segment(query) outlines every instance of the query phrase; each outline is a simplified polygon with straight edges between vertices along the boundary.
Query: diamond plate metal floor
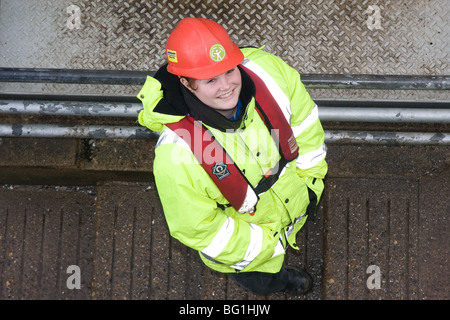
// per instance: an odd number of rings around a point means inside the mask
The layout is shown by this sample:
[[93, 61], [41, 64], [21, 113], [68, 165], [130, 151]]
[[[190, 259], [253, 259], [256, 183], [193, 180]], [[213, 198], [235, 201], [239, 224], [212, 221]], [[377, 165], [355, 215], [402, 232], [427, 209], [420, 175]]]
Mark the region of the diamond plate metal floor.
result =
[[[448, 23], [449, 7], [445, 0], [435, 0], [413, 4], [409, 1], [376, 0], [322, 1], [243, 1], [232, 0], [219, 2], [199, 0], [153, 1], [140, 0], [120, 2], [108, 0], [98, 1], [76, 1], [77, 12], [62, 1], [43, 0], [30, 2], [23, 0], [16, 1], [2, 0], [0, 18], [2, 40], [0, 65], [19, 67], [143, 70], [153, 70], [164, 62], [165, 40], [178, 21], [185, 16], [201, 16], [211, 18], [226, 26], [234, 40], [240, 45], [266, 46], [267, 50], [281, 56], [294, 67], [302, 72], [313, 73], [422, 74], [448, 74], [448, 40], [449, 34]], [[78, 16], [79, 24], [74, 23]]]
[[[449, 56], [449, 20], [450, 8], [446, 0], [436, 0], [412, 3], [406, 0], [293, 1], [249, 0], [243, 2], [237, 0], [219, 1], [192, 0], [154, 1], [138, 0], [119, 2], [110, 0], [94, 1], [78, 1], [74, 7], [64, 2], [52, 0], [27, 1], [0, 0], [0, 67], [134, 70], [156, 70], [164, 61], [165, 43], [168, 35], [182, 17], [191, 16], [211, 18], [225, 25], [234, 40], [241, 46], [265, 46], [265, 50], [278, 55], [302, 73], [320, 73], [325, 74], [348, 73], [355, 74], [450, 75]], [[313, 90], [313, 98], [336, 99], [347, 97], [364, 99], [429, 100], [450, 100], [448, 92], [381, 91], [377, 92], [362, 90], [339, 91]], [[0, 91], [9, 92], [67, 93], [76, 92], [110, 95], [135, 95], [139, 88], [118, 86], [78, 86], [44, 84], [36, 85], [1, 83]]]

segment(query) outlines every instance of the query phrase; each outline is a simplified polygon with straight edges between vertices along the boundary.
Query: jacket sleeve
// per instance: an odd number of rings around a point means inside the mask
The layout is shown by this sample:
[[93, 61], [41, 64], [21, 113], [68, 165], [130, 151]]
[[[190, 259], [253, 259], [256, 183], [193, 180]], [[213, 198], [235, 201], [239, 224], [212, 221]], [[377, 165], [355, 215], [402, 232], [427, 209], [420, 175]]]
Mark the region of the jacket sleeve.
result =
[[157, 146], [154, 164], [155, 180], [168, 226], [172, 236], [187, 246], [200, 252], [208, 259], [218, 263], [226, 265], [235, 270], [243, 270], [251, 263], [258, 264], [268, 260], [274, 253], [275, 248], [278, 243], [278, 238], [274, 236], [275, 231], [266, 226], [257, 225], [239, 218], [239, 216], [226, 215], [224, 210], [218, 207], [217, 202], [223, 196], [194, 157], [191, 152], [173, 143]]
[[281, 63], [286, 85], [287, 85], [286, 91], [290, 100], [291, 108], [291, 125], [299, 147], [299, 155], [296, 161], [297, 171], [298, 175], [304, 180], [308, 187], [316, 193], [317, 197], [317, 203], [320, 198], [324, 188], [323, 181], [328, 169], [326, 158], [327, 149], [325, 143], [325, 134], [319, 118], [319, 112], [318, 107], [311, 98], [304, 85], [301, 81], [300, 74], [293, 68], [283, 62], [279, 62]]

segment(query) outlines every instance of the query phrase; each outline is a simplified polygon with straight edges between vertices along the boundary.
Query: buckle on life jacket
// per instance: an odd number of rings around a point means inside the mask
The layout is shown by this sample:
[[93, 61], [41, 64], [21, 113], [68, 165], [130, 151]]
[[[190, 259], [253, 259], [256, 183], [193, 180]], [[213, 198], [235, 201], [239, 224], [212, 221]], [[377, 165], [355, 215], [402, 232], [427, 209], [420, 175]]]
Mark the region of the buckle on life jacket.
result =
[[271, 169], [265, 174], [254, 188], [257, 195], [259, 195], [265, 192], [271, 188], [277, 181], [288, 162], [283, 156], [278, 162], [276, 166], [275, 166]]

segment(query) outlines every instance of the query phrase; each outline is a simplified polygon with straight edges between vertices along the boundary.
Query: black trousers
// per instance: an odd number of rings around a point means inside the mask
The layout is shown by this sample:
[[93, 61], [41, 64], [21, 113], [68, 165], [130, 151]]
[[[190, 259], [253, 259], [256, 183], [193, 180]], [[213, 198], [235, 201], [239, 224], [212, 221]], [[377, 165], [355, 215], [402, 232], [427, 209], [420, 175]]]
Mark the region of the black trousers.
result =
[[[256, 294], [260, 294], [262, 295], [282, 291], [287, 288], [289, 281], [289, 271], [283, 266], [279, 272], [277, 273], [250, 272], [234, 273], [230, 273], [229, 277], [246, 289]], [[308, 189], [310, 203], [307, 208], [308, 217], [314, 217], [317, 209], [317, 196], [309, 187]]]
[[283, 266], [278, 273], [251, 272], [234, 273], [230, 274], [229, 273], [229, 277], [242, 286], [243, 288], [256, 294], [262, 295], [282, 291], [287, 287], [289, 280], [288, 272]]

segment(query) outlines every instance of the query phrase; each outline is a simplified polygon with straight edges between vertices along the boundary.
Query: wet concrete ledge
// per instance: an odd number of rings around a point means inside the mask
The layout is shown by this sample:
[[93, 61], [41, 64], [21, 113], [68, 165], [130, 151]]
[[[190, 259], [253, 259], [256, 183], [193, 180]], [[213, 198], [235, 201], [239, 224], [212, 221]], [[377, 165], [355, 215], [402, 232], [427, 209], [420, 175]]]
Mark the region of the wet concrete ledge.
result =
[[[99, 300], [122, 299], [146, 300], [177, 299], [206, 300], [239, 299], [283, 300], [430, 299], [449, 299], [450, 276], [448, 267], [449, 247], [448, 215], [450, 187], [449, 147], [433, 147], [349, 145], [329, 145], [328, 158], [330, 170], [326, 180], [326, 189], [316, 216], [310, 219], [299, 235], [300, 251], [289, 250], [285, 263], [303, 266], [314, 276], [315, 285], [311, 292], [302, 296], [290, 296], [279, 293], [265, 296], [255, 296], [246, 292], [223, 275], [204, 267], [197, 254], [169, 236], [151, 173], [154, 141], [54, 139], [10, 139], [2, 138], [0, 149], [0, 299], [95, 299]], [[81, 289], [71, 288], [71, 277], [70, 266], [79, 266]]]

